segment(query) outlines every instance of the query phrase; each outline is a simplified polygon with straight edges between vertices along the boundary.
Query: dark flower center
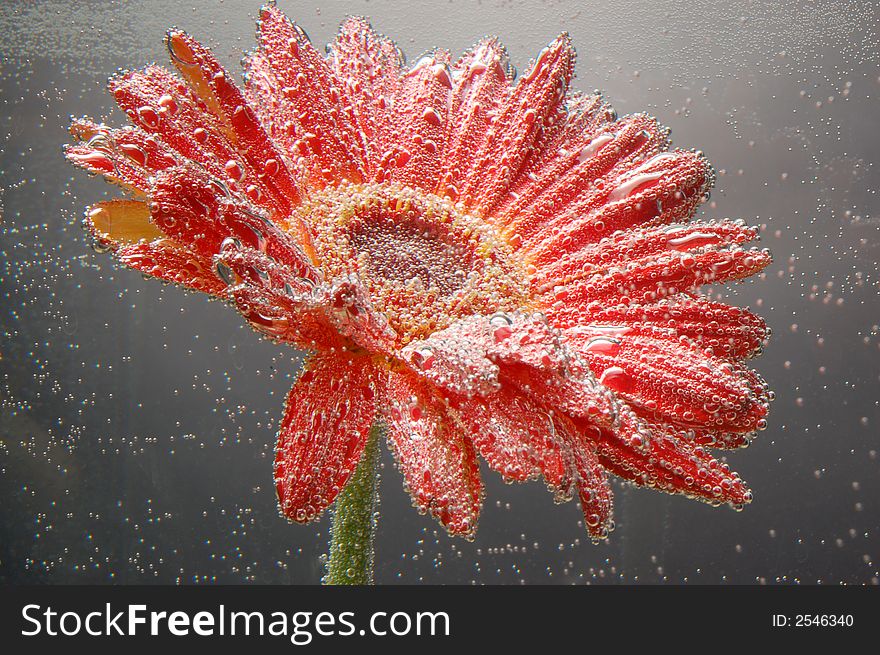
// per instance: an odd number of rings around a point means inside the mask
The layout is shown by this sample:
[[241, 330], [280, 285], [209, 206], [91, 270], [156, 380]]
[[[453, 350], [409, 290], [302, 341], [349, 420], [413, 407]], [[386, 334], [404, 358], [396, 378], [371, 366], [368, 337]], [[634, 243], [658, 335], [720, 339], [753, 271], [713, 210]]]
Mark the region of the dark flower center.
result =
[[512, 310], [527, 304], [524, 277], [508, 243], [484, 220], [468, 215], [447, 199], [411, 189], [387, 184], [347, 185], [324, 191], [301, 210], [303, 220], [314, 227], [316, 253], [328, 278], [355, 274], [364, 284], [376, 309], [383, 313], [405, 343], [447, 326], [457, 318], [475, 313], [484, 314]]
[[387, 284], [412, 285], [427, 290], [436, 290], [441, 296], [447, 296], [464, 287], [468, 275], [474, 267], [474, 254], [467, 244], [457, 243], [453, 235], [415, 218], [406, 218], [401, 222], [397, 222], [394, 217], [378, 212], [366, 222], [359, 221], [349, 229], [349, 240], [364, 262], [367, 273], [370, 277], [384, 279]]

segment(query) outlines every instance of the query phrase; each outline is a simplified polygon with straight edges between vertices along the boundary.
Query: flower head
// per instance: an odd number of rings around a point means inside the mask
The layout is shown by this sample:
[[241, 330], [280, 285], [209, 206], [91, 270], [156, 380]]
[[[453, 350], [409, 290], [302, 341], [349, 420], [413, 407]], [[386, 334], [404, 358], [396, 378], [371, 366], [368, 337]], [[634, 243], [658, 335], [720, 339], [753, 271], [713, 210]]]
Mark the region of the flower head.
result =
[[133, 126], [115, 129], [83, 119], [71, 128], [81, 143], [67, 147], [68, 159], [127, 188], [131, 198], [98, 203], [86, 215], [90, 229], [123, 265], [227, 300], [262, 334], [313, 352], [287, 399], [276, 448], [275, 479], [282, 512], [296, 522], [310, 522], [332, 503], [359, 462], [374, 420], [386, 423], [389, 443], [417, 508], [431, 512], [452, 534], [473, 534], [483, 496], [477, 454], [510, 482], [542, 477], [560, 501], [579, 495], [590, 536], [604, 538], [613, 525], [610, 473], [638, 485], [740, 507], [752, 497], [738, 476], [709, 454], [709, 449], [743, 447], [764, 423], [770, 396], [763, 381], [742, 362], [758, 350], [769, 331], [753, 313], [701, 297], [700, 286], [752, 276], [769, 262], [768, 252], [743, 247], [757, 232], [736, 221], [689, 222], [714, 179], [709, 163], [697, 152], [669, 149], [668, 132], [643, 113], [619, 118], [602, 98], [570, 90], [575, 56], [567, 35], [553, 41], [515, 84], [500, 43], [488, 38], [454, 62], [440, 49], [407, 68], [397, 48], [360, 18], [346, 20], [326, 57], [273, 6], [259, 16], [260, 48], [248, 57], [244, 91], [206, 48], [181, 31], [169, 31], [166, 44], [180, 77], [156, 66], [118, 76], [109, 87]]

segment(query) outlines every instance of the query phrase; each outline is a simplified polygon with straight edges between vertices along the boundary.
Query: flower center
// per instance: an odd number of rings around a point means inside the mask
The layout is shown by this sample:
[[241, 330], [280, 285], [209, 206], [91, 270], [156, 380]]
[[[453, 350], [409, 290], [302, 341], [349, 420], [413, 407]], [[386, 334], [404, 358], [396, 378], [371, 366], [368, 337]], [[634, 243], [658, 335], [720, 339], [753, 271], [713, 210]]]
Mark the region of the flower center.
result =
[[345, 185], [324, 190], [299, 209], [301, 218], [315, 228], [314, 248], [321, 265], [330, 278], [352, 274], [358, 277], [369, 293], [375, 309], [383, 313], [405, 343], [445, 327], [458, 318], [471, 314], [490, 314], [500, 311], [510, 311], [528, 304], [525, 278], [509, 244], [484, 220], [471, 216], [447, 199], [409, 188], [389, 184]]
[[467, 280], [467, 272], [473, 268], [473, 253], [466, 244], [456, 243], [449, 233], [423, 221], [418, 217], [404, 216], [400, 222], [379, 209], [373, 208], [367, 221], [359, 220], [349, 227], [348, 234], [351, 245], [362, 257], [365, 272], [372, 278], [381, 280], [390, 285], [409, 285], [447, 296], [464, 287]]

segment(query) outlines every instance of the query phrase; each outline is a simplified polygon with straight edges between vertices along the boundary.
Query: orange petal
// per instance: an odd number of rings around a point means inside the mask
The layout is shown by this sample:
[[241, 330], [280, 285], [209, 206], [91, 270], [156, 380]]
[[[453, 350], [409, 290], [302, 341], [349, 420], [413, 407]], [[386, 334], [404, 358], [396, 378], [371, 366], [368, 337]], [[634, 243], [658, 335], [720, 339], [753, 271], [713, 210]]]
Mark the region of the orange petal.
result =
[[163, 237], [162, 233], [151, 220], [149, 208], [145, 202], [121, 199], [98, 203], [90, 208], [87, 214], [86, 219], [94, 236], [102, 242], [113, 247], [147, 241]]

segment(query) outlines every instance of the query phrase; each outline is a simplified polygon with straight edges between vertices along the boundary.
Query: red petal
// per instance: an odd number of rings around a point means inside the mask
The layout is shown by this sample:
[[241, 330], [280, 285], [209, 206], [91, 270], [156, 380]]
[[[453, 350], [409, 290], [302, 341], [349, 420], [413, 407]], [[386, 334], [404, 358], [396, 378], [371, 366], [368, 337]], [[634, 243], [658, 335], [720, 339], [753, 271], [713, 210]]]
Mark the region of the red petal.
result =
[[168, 47], [175, 65], [210, 112], [220, 121], [226, 135], [242, 162], [235, 160], [223, 164], [232, 168], [231, 177], [241, 177], [239, 170], [243, 162], [255, 172], [254, 184], [259, 183], [277, 207], [281, 216], [286, 218], [291, 206], [299, 203], [299, 193], [294, 179], [284, 163], [283, 153], [273, 144], [260, 122], [254, 109], [247, 101], [229, 73], [225, 71], [210, 51], [184, 32], [170, 31], [167, 38]]
[[732, 221], [727, 220], [716, 223], [691, 222], [685, 225], [640, 228], [619, 232], [596, 243], [586, 244], [580, 249], [545, 264], [533, 278], [533, 285], [539, 288], [547, 287], [617, 270], [627, 271], [662, 261], [675, 261], [676, 255], [684, 267], [696, 267], [698, 257], [708, 251], [719, 251], [733, 245], [740, 245], [757, 238], [757, 230]]
[[439, 180], [441, 159], [445, 145], [452, 78], [448, 65], [448, 54], [439, 50], [435, 55], [423, 57], [403, 77], [399, 93], [393, 98], [392, 115], [394, 146], [382, 156], [376, 176], [377, 180], [391, 180], [400, 184], [419, 187], [427, 191], [434, 191]]
[[422, 511], [430, 511], [452, 534], [471, 535], [475, 531], [482, 500], [482, 487], [476, 455], [470, 440], [465, 438], [460, 427], [453, 423], [443, 400], [439, 398], [428, 384], [407, 373], [391, 373], [388, 384], [388, 406], [385, 411], [389, 432], [389, 439], [415, 505]]
[[596, 193], [595, 182], [605, 176], [613, 177], [630, 170], [637, 164], [656, 154], [667, 144], [667, 134], [654, 119], [642, 114], [635, 114], [609, 124], [600, 124], [599, 129], [583, 132], [568, 142], [554, 148], [555, 157], [549, 158], [527, 176], [522, 176], [512, 190], [512, 194], [495, 211], [500, 222], [507, 224], [510, 231], [525, 239], [544, 227], [547, 221], [555, 216], [564, 208]]
[[754, 354], [771, 334], [763, 320], [747, 310], [708, 300], [699, 296], [689, 297], [680, 294], [674, 298], [647, 305], [621, 305], [599, 308], [590, 315], [590, 322], [599, 325], [643, 325], [647, 328], [668, 330], [679, 336], [686, 336], [718, 356], [734, 359], [740, 359]]
[[[536, 145], [536, 150], [525, 163], [510, 190], [519, 195], [537, 181], [546, 178], [546, 170], [556, 167], [559, 159], [578, 152], [598, 133], [617, 120], [616, 113], [600, 94], [582, 95], [577, 92], [569, 92], [566, 101], [565, 112], [551, 125], [545, 126]], [[502, 198], [493, 214], [507, 213], [500, 208], [508, 206], [517, 200], [510, 193], [507, 198]]]
[[498, 366], [518, 365], [558, 372], [563, 370], [567, 362], [555, 332], [541, 313], [510, 312], [496, 314], [490, 317], [474, 315], [457, 321], [447, 328], [431, 334], [428, 338], [411, 342], [400, 352], [400, 357], [411, 364], [416, 371], [436, 384], [459, 394], [469, 395], [477, 394], [486, 395], [497, 389]]
[[[738, 433], [722, 432], [703, 429], [689, 429], [682, 433], [682, 438], [704, 447], [730, 450], [747, 447], [752, 443], [754, 437], [754, 433]], [[674, 430], [681, 430], [681, 428], [671, 424], [664, 424], [659, 428], [665, 431]], [[650, 416], [645, 418], [650, 421]]]
[[155, 134], [185, 157], [201, 164], [212, 175], [243, 192], [248, 189], [253, 200], [263, 207], [286, 217], [297, 194], [280, 193], [276, 181], [288, 173], [279, 156], [270, 176], [262, 162], [242, 153], [242, 149], [253, 148], [252, 143], [237, 137], [235, 131], [219, 117], [207, 112], [205, 106], [179, 79], [165, 69], [150, 65], [144, 71], [132, 72], [113, 79], [110, 84], [116, 100], [132, 121], [150, 133]]
[[523, 247], [532, 252], [537, 264], [555, 261], [561, 254], [579, 250], [586, 244], [596, 242], [618, 230], [627, 230], [642, 225], [675, 223], [688, 219], [704, 197], [713, 180], [712, 169], [703, 156], [692, 152], [677, 150], [657, 155], [636, 167], [615, 170], [594, 184], [595, 191], [575, 202], [559, 205], [559, 211], [546, 218], [540, 228], [525, 239]]
[[573, 361], [570, 366], [563, 370], [544, 370], [519, 364], [509, 364], [503, 367], [500, 379], [503, 386], [512, 385], [524, 394], [547, 406], [572, 416], [588, 418], [600, 423], [610, 424], [617, 410], [617, 404], [612, 394], [598, 382], [588, 368], [579, 362]]
[[71, 124], [71, 134], [84, 143], [65, 146], [65, 156], [74, 164], [94, 173], [100, 173], [109, 181], [121, 184], [137, 194], [142, 194], [149, 185], [148, 181], [151, 174], [177, 164], [177, 160], [171, 151], [154, 137], [139, 129], [130, 127], [119, 129], [111, 129], [103, 125], [96, 124], [86, 119], [79, 119]]
[[539, 139], [546, 121], [550, 118], [557, 119], [562, 110], [574, 63], [574, 50], [567, 35], [559, 37], [541, 53], [530, 70], [519, 82], [499, 109], [498, 114], [488, 131], [487, 138], [476, 160], [476, 166], [467, 176], [461, 194], [468, 204], [484, 212], [488, 211], [507, 191], [511, 183], [530, 154], [532, 145]]
[[320, 276], [306, 256], [290, 235], [253, 209], [241, 198], [237, 197], [193, 164], [169, 169], [156, 175], [150, 192], [152, 220], [165, 234], [208, 259], [219, 253], [224, 239], [235, 238], [245, 246], [265, 252], [268, 256], [289, 267], [297, 276], [317, 282]]
[[391, 98], [398, 94], [401, 82], [400, 78], [403, 68], [402, 55], [393, 42], [375, 33], [369, 23], [361, 18], [351, 17], [343, 23], [332, 49], [330, 60], [354, 111], [353, 122], [358, 128], [365, 145], [369, 166], [368, 175], [374, 174], [381, 157], [392, 145], [391, 120]]
[[566, 446], [556, 437], [550, 414], [539, 404], [506, 386], [488, 398], [457, 399], [452, 410], [465, 428], [478, 452], [493, 469], [497, 471], [508, 481], [524, 481], [541, 475], [560, 500], [571, 496], [573, 479]]
[[365, 178], [366, 155], [362, 138], [355, 126], [354, 109], [326, 58], [311, 45], [304, 31], [289, 21], [276, 7], [264, 7], [260, 13], [259, 34], [262, 50], [248, 60], [248, 86], [259, 112], [275, 137], [294, 158], [303, 158], [310, 172], [309, 181], [312, 186], [323, 188], [328, 182], [337, 183], [343, 180], [359, 182]]
[[346, 345], [322, 309], [304, 305], [299, 300], [255, 286], [246, 284], [240, 284], [226, 289], [226, 295], [231, 298], [236, 308], [254, 329], [274, 340], [293, 343], [303, 349], [327, 351], [337, 349], [345, 349]]
[[754, 249], [742, 250], [738, 246], [726, 249], [708, 250], [696, 255], [676, 253], [634, 262], [626, 270], [620, 269], [564, 284], [545, 292], [544, 299], [551, 308], [554, 322], [561, 325], [583, 322], [584, 318], [602, 307], [620, 304], [648, 304], [685, 292], [689, 294], [705, 284], [718, 283], [745, 278], [755, 274], [767, 266], [771, 260], [769, 251]]
[[556, 428], [564, 441], [568, 443], [577, 475], [577, 487], [588, 533], [594, 539], [605, 539], [613, 528], [613, 495], [608, 478], [596, 452], [597, 443], [600, 432], [597, 428], [584, 424], [579, 426], [565, 416], [556, 416], [554, 420]]
[[670, 334], [647, 334], [624, 330], [612, 335], [599, 329], [590, 334], [589, 327], [565, 332], [571, 346], [588, 362], [602, 384], [649, 416], [678, 425], [727, 432], [750, 432], [759, 428], [767, 411], [768, 395], [743, 368], [707, 354], [697, 347]]
[[494, 39], [487, 39], [480, 42], [472, 51], [465, 54], [453, 67], [453, 84], [449, 113], [447, 144], [443, 159], [442, 178], [436, 192], [457, 201], [465, 182], [469, 179], [476, 164], [476, 159], [487, 138], [497, 107], [505, 101], [510, 92], [510, 81], [507, 71], [507, 56], [502, 46]]
[[731, 472], [728, 467], [710, 456], [703, 447], [695, 445], [671, 431], [666, 433], [655, 431], [645, 450], [638, 450], [627, 445], [613, 433], [603, 429], [598, 444], [598, 453], [601, 464], [610, 472], [639, 486], [645, 486], [675, 494], [681, 494], [715, 504], [728, 503], [737, 508], [752, 501], [752, 495], [737, 474]]
[[209, 261], [201, 260], [196, 256], [169, 239], [159, 239], [151, 242], [127, 245], [119, 248], [115, 254], [121, 263], [142, 273], [212, 295], [220, 295], [227, 287], [214, 273]]
[[226, 176], [223, 166], [227, 160], [236, 158], [237, 153], [224, 134], [224, 127], [212, 114], [208, 113], [198, 99], [180, 79], [164, 68], [152, 65], [140, 71], [127, 72], [110, 80], [109, 87], [117, 103], [133, 123], [148, 133], [156, 135], [186, 158], [201, 162], [214, 175], [222, 178]]
[[275, 461], [275, 483], [281, 510], [286, 517], [298, 522], [310, 522], [333, 502], [358, 464], [375, 418], [379, 375], [368, 359], [346, 357], [324, 353], [313, 357], [287, 397], [284, 415], [279, 430]]

